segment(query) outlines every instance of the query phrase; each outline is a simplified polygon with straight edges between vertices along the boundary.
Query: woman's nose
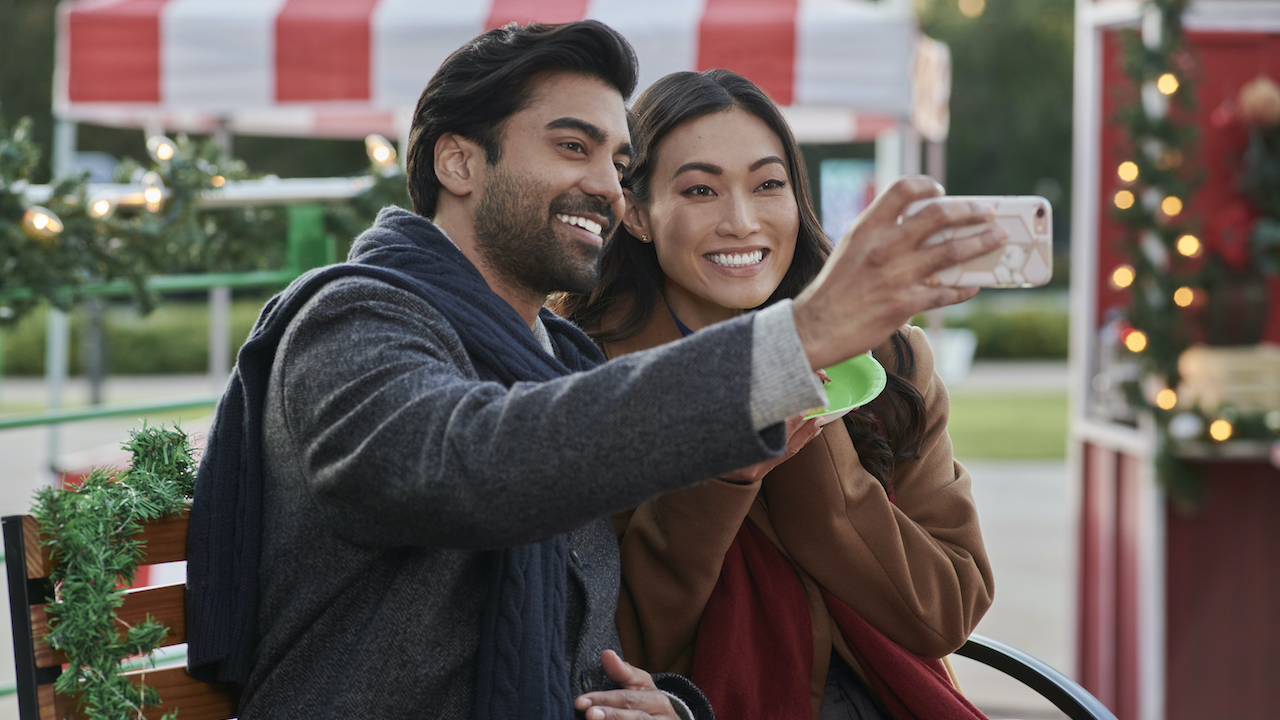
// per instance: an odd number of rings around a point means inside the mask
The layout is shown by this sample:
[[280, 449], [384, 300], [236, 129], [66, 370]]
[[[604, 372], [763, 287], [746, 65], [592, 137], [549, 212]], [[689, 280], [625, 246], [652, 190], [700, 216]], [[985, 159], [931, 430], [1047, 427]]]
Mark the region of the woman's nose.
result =
[[760, 229], [754, 209], [750, 199], [732, 196], [727, 197], [724, 206], [724, 215], [717, 228], [718, 234], [739, 238], [744, 238], [756, 232]]

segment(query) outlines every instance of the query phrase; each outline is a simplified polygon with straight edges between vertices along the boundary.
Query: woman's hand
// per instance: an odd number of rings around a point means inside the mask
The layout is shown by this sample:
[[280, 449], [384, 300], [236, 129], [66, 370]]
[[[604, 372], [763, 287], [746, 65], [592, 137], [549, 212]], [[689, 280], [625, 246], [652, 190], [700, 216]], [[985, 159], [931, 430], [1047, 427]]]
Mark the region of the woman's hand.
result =
[[[900, 218], [912, 202], [942, 195], [944, 190], [931, 178], [920, 176], [899, 179], [864, 211], [839, 243], [815, 280], [794, 300], [793, 309], [797, 330], [813, 369], [829, 366], [877, 346], [917, 313], [970, 299], [978, 292], [976, 288], [945, 287], [937, 284], [935, 273], [1003, 246], [1008, 234], [994, 223], [992, 209], [972, 203], [935, 203], [899, 223]], [[927, 238], [944, 228], [986, 224], [984, 233], [927, 246]]]
[[680, 720], [669, 697], [657, 689], [650, 674], [626, 663], [612, 650], [605, 650], [600, 657], [606, 676], [621, 687], [617, 690], [593, 692], [579, 696], [574, 703], [575, 710], [583, 713], [588, 720], [645, 720], [661, 718], [667, 720]]
[[719, 479], [738, 484], [751, 484], [762, 480], [770, 471], [790, 458], [821, 432], [822, 422], [817, 418], [805, 421], [800, 414], [787, 419], [788, 442], [785, 451], [779, 456], [720, 476]]

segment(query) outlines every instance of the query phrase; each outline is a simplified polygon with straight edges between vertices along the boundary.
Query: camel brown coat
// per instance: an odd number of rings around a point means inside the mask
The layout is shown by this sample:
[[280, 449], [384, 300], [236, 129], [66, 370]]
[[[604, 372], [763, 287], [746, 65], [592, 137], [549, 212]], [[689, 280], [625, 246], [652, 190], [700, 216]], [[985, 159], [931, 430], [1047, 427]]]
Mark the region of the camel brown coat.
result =
[[[741, 485], [718, 479], [663, 495], [613, 519], [620, 541], [623, 581], [616, 620], [627, 660], [651, 672], [690, 673], [699, 618], [719, 577], [723, 560], [745, 517], [750, 517], [796, 569], [809, 599], [814, 645], [811, 697], [815, 718], [821, 704], [832, 648], [855, 669], [859, 668], [827, 610], [817, 587], [824, 586], [890, 639], [918, 654], [941, 658], [961, 646], [990, 606], [995, 590], [966, 470], [954, 460], [947, 428], [949, 405], [946, 389], [934, 371], [933, 355], [921, 329], [908, 326], [903, 329], [915, 353], [915, 376], [908, 377], [924, 398], [927, 425], [918, 459], [898, 460], [894, 474], [895, 505], [875, 478], [862, 467], [843, 421], [827, 424], [819, 436], [759, 482]], [[680, 339], [680, 333], [661, 298], [644, 330], [632, 338], [604, 346], [611, 358]], [[889, 369], [897, 363], [892, 344], [886, 342], [874, 354]]]

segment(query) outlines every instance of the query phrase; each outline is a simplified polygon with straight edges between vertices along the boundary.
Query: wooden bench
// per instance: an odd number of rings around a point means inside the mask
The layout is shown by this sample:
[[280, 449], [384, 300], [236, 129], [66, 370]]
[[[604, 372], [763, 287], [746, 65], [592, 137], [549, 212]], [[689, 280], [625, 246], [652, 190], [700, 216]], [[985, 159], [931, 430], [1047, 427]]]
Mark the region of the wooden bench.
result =
[[[61, 651], [51, 649], [43, 639], [47, 630], [45, 603], [54, 590], [49, 578], [53, 566], [46, 550], [40, 545], [38, 524], [31, 515], [6, 517], [2, 519], [16, 670], [20, 720], [52, 720], [77, 716], [74, 699], [55, 694], [53, 684], [66, 660]], [[145, 716], [152, 720], [179, 708], [181, 720], [225, 720], [237, 716], [239, 692], [236, 687], [200, 682], [190, 677], [182, 665], [133, 671], [126, 674], [137, 682], [144, 682], [158, 690], [162, 704], [146, 711]], [[161, 644], [165, 646], [185, 643], [185, 587], [183, 583], [129, 590], [117, 616], [129, 625], [141, 621], [148, 613], [171, 629]], [[143, 565], [185, 560], [188, 521], [185, 515], [147, 524], [139, 538], [146, 542]]]
[[[21, 720], [52, 720], [75, 716], [74, 700], [54, 693], [52, 685], [66, 659], [43, 642], [46, 626], [44, 603], [53, 591], [48, 579], [53, 566], [39, 541], [39, 527], [32, 516], [10, 516], [2, 519], [16, 661], [17, 687]], [[1038, 692], [1072, 720], [1115, 720], [1115, 716], [1100, 702], [1071, 679], [1041, 661], [1014, 648], [975, 634], [956, 654], [993, 667]], [[156, 688], [163, 704], [146, 711], [146, 717], [153, 720], [174, 709], [180, 709], [180, 720], [226, 720], [237, 715], [238, 691], [234, 687], [200, 682], [190, 677], [182, 666], [127, 673]], [[131, 624], [150, 614], [171, 629], [162, 645], [185, 643], [185, 585], [177, 584], [129, 591], [118, 616]], [[146, 541], [144, 565], [184, 560], [188, 525], [185, 515], [146, 524], [140, 538]]]

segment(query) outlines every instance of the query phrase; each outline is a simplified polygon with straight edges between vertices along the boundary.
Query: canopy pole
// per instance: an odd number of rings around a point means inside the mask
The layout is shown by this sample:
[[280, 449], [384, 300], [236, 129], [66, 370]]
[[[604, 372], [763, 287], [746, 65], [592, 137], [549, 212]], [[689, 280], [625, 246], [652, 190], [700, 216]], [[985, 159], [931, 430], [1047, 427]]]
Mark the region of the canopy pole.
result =
[[77, 150], [77, 134], [78, 127], [75, 121], [60, 118], [55, 121], [53, 143], [51, 157], [51, 177], [54, 182], [73, 173], [75, 168], [75, 157]]

